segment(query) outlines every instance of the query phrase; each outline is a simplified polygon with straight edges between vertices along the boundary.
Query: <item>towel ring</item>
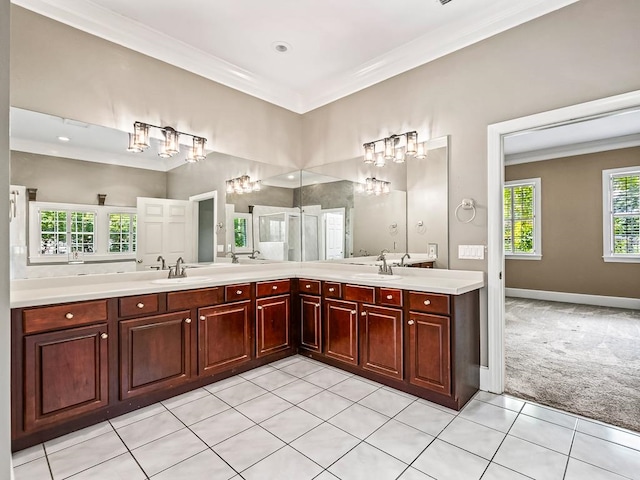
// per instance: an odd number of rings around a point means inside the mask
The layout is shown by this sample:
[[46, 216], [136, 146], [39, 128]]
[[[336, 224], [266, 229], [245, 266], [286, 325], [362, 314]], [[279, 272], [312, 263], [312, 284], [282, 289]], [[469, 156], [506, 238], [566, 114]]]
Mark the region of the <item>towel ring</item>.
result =
[[398, 231], [398, 225], [395, 221], [394, 223], [390, 224], [388, 228], [389, 228], [389, 231], [392, 235], [397, 233]]
[[418, 221], [415, 228], [416, 228], [417, 233], [422, 234], [424, 234], [426, 231], [426, 226], [422, 220]]
[[[458, 222], [465, 223], [469, 223], [475, 219], [476, 215], [476, 211], [475, 202], [473, 199], [466, 198], [455, 208], [455, 216]], [[459, 215], [460, 209], [465, 210], [472, 210], [472, 214], [470, 218], [466, 220], [462, 220]]]

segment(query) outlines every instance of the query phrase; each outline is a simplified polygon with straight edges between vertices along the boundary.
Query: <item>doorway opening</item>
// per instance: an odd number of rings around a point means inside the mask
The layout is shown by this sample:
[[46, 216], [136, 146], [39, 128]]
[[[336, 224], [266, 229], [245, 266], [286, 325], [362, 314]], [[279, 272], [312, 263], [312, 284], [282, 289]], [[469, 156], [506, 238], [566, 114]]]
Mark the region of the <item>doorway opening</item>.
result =
[[217, 236], [219, 227], [217, 217], [217, 190], [204, 193], [189, 197], [189, 201], [193, 203], [193, 250], [196, 263], [211, 263], [215, 262], [217, 250]]

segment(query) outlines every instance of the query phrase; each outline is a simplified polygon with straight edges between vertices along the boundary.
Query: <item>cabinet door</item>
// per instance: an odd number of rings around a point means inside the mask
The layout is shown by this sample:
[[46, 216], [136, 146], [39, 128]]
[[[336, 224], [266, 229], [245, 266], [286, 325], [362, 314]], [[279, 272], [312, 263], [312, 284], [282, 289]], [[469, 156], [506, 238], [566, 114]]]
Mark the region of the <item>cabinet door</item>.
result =
[[357, 352], [358, 340], [357, 303], [344, 301], [330, 300], [326, 300], [325, 303], [324, 321], [325, 325], [325, 346], [324, 353], [328, 356], [347, 363], [354, 364], [358, 364], [358, 350]]
[[24, 394], [24, 423], [25, 431], [34, 430], [108, 405], [108, 353], [107, 324], [98, 325], [27, 336], [24, 340]]
[[363, 305], [361, 309], [360, 336], [360, 364], [363, 368], [392, 378], [403, 379], [403, 363], [402, 314], [401, 310], [368, 305]]
[[300, 295], [300, 308], [301, 330], [301, 347], [308, 350], [321, 351], [321, 301], [320, 297], [305, 295]]
[[409, 326], [410, 336], [410, 350], [409, 383], [446, 395], [451, 395], [451, 377], [450, 318], [441, 316], [410, 312]]
[[191, 375], [191, 321], [188, 311], [129, 320], [120, 322], [120, 397], [124, 399], [171, 387], [188, 381]]
[[289, 322], [290, 300], [290, 295], [286, 295], [257, 299], [256, 304], [257, 341], [256, 356], [261, 357], [284, 350], [290, 347]]
[[198, 349], [199, 375], [212, 374], [232, 368], [251, 359], [251, 343], [250, 300], [226, 305], [199, 309], [198, 342]]

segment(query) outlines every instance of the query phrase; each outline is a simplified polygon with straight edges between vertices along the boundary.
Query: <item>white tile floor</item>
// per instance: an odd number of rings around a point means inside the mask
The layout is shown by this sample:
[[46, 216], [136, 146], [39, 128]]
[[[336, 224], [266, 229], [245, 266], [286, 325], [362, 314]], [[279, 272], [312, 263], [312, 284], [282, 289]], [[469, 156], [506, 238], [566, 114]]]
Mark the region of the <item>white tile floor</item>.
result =
[[439, 479], [471, 480], [564, 479], [569, 480], [640, 479], [640, 435], [508, 397], [481, 392], [459, 413], [297, 355], [242, 374], [14, 454], [15, 480], [101, 479], [276, 480], [384, 480], [389, 479], [412, 480]]

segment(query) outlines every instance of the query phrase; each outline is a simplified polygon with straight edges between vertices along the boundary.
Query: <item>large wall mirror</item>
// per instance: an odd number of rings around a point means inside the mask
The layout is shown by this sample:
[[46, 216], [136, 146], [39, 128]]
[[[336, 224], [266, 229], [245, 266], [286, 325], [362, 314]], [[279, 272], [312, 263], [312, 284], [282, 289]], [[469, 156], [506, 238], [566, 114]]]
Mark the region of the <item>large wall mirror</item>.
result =
[[[186, 164], [183, 158], [159, 159], [152, 147], [143, 155], [125, 152], [129, 133], [30, 111], [11, 108], [11, 185], [35, 189], [36, 203], [52, 204], [81, 205], [99, 213], [101, 220], [84, 232], [84, 241], [101, 235], [100, 253], [82, 245], [79, 262], [70, 261], [71, 246], [57, 250], [58, 255], [45, 259], [37, 241], [32, 241], [35, 211], [25, 200], [28, 191], [11, 189], [22, 211], [22, 221], [12, 218], [11, 233], [12, 278], [127, 271], [157, 267], [158, 234], [143, 229], [145, 213], [139, 199], [162, 200], [173, 206], [185, 206], [181, 214], [190, 225], [183, 235], [173, 234], [169, 243], [181, 246], [189, 263], [226, 263], [237, 257], [240, 263], [272, 261], [347, 261], [379, 254], [382, 249], [399, 254], [436, 254], [437, 268], [448, 268], [447, 181], [447, 137], [431, 141], [427, 159], [410, 159], [404, 164], [394, 164], [371, 170], [358, 159], [333, 163], [301, 171], [211, 152], [203, 162]], [[120, 227], [119, 238], [113, 233], [113, 215], [104, 217], [103, 213], [121, 211], [138, 215], [128, 228]], [[361, 191], [367, 177], [388, 182], [388, 187], [378, 195]], [[228, 181], [245, 177], [259, 184], [259, 190], [231, 190]], [[106, 195], [104, 206], [98, 205], [98, 194]], [[72, 238], [55, 237], [70, 243]], [[176, 261], [168, 253], [166, 261]], [[122, 245], [113, 248], [116, 239]]]

